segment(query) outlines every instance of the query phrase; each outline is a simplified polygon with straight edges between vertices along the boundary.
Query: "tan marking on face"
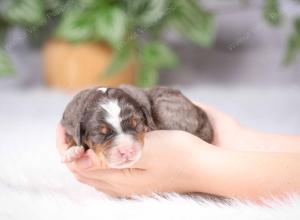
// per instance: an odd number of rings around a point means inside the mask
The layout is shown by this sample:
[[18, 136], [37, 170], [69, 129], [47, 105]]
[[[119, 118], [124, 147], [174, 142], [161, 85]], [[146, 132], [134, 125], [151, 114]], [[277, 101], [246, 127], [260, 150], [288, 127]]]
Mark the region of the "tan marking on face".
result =
[[67, 137], [66, 135], [66, 142], [68, 146], [68, 147], [75, 146], [77, 145], [73, 137], [72, 137], [68, 135]]
[[111, 147], [111, 145], [112, 141], [110, 141], [112, 140], [108, 141], [103, 144], [96, 144], [96, 145], [89, 141], [88, 142], [88, 146], [98, 155], [104, 154], [102, 153], [107, 149]]
[[141, 133], [137, 135], [137, 140], [143, 147], [144, 143], [144, 133]]
[[136, 128], [137, 124], [137, 120], [135, 116], [134, 115], [131, 119], [131, 126], [134, 128]]
[[110, 129], [105, 125], [104, 125], [100, 127], [100, 133], [104, 135], [107, 135], [110, 131]]
[[103, 153], [104, 150], [106, 145], [104, 144], [103, 146], [102, 144], [94, 145], [91, 141], [87, 141], [86, 143], [89, 147], [89, 148], [93, 150], [97, 156], [97, 162], [96, 160], [97, 166], [98, 167], [100, 167], [104, 169], [107, 169], [108, 167], [105, 161], [105, 157]]

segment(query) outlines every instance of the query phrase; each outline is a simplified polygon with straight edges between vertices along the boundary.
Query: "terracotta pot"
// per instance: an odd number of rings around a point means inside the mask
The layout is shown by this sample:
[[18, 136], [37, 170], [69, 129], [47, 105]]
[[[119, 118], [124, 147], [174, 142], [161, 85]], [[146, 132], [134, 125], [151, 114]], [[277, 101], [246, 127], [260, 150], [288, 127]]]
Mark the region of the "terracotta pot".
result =
[[97, 85], [110, 86], [116, 86], [124, 83], [129, 84], [133, 84], [135, 80], [136, 65], [130, 63], [126, 68], [112, 76], [108, 76], [104, 75], [104, 72], [112, 60], [113, 54], [113, 50], [103, 43], [88, 43], [72, 44], [65, 41], [52, 39], [47, 42], [43, 48], [43, 52], [45, 80], [48, 86], [68, 90], [77, 90]]

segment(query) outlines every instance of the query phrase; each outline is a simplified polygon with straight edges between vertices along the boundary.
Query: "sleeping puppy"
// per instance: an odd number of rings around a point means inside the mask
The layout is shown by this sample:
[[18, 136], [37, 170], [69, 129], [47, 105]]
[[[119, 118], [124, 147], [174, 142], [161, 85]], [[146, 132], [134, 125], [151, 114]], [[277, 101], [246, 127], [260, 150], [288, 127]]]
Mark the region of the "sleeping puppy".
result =
[[72, 146], [82, 146], [86, 149], [91, 149], [98, 155], [103, 156], [108, 167], [115, 168], [125, 168], [130, 166], [139, 160], [142, 151], [144, 134], [146, 132], [156, 130], [182, 130], [195, 135], [207, 142], [211, 143], [213, 139], [213, 130], [211, 125], [205, 112], [186, 98], [181, 92], [175, 89], [164, 87], [156, 87], [152, 89], [146, 90], [127, 85], [123, 85], [118, 88], [109, 88], [99, 87], [85, 90], [78, 93], [67, 106], [63, 114], [61, 124], [65, 127], [66, 131], [67, 142], [70, 148], [66, 152], [64, 162], [70, 162], [75, 159], [81, 154], [80, 149]]

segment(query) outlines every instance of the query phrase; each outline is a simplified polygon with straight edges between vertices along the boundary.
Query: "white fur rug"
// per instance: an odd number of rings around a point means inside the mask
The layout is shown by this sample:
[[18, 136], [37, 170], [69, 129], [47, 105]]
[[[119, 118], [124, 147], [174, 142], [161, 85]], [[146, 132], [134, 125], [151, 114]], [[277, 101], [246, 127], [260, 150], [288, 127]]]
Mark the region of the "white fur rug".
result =
[[0, 220], [17, 220], [24, 219], [39, 220], [70, 219], [74, 220], [93, 219], [188, 219], [262, 219], [266, 220], [283, 219], [300, 219], [300, 197], [292, 196], [285, 201], [270, 201], [268, 207], [263, 207], [248, 203], [241, 203], [236, 201], [231, 204], [223, 204], [201, 199], [194, 199], [174, 194], [166, 198], [159, 197], [151, 198], [139, 198], [135, 200], [118, 200], [107, 197], [91, 188], [78, 183], [61, 163], [55, 148], [55, 127], [65, 103], [68, 97], [55, 92], [40, 91], [17, 91], [1, 92], [0, 97], [0, 206]]

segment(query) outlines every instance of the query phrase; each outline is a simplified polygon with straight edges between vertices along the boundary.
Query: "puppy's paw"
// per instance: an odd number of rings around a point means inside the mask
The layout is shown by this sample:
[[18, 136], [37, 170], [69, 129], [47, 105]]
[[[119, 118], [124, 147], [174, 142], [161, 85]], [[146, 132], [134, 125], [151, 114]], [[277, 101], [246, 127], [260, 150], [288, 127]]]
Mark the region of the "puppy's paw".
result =
[[62, 158], [62, 162], [65, 163], [69, 163], [74, 161], [75, 160], [76, 160], [82, 156], [83, 156], [84, 152], [84, 148], [81, 146], [73, 146], [66, 150]]

